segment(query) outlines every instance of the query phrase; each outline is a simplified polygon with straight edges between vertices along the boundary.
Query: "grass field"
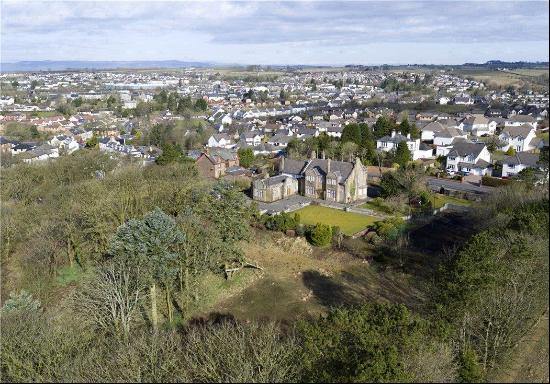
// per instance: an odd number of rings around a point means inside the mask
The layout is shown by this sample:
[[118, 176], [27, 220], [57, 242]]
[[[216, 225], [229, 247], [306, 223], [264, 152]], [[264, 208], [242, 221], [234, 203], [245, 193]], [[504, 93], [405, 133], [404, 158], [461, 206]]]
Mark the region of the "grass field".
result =
[[447, 203], [464, 206], [472, 206], [473, 202], [469, 200], [462, 199], [444, 195], [435, 193], [437, 194], [433, 194], [433, 199], [432, 201], [435, 209], [441, 208], [443, 206]]
[[349, 212], [320, 206], [310, 205], [295, 212], [299, 214], [302, 223], [314, 225], [318, 223], [327, 224], [331, 226], [339, 226], [345, 235], [351, 235], [360, 231], [375, 222], [380, 220], [380, 218]]

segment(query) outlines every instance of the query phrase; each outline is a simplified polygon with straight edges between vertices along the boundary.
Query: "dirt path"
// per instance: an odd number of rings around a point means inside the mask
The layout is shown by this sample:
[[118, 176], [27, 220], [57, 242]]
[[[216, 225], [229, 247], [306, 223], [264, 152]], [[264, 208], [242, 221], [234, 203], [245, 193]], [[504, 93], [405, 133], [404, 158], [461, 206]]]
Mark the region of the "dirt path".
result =
[[549, 383], [549, 323], [548, 312], [539, 319], [539, 320], [528, 334], [520, 341], [508, 363], [502, 365], [501, 371], [490, 380], [493, 382], [518, 383], [523, 382]]

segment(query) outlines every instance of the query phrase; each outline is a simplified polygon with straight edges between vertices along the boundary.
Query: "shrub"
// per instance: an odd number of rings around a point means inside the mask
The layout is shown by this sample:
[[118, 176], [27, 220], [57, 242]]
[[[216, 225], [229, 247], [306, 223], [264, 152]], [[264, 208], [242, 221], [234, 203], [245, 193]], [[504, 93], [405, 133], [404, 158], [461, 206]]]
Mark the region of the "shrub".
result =
[[313, 245], [318, 246], [325, 246], [330, 244], [332, 239], [332, 229], [329, 225], [318, 223], [312, 230], [310, 234], [310, 240]]
[[386, 240], [391, 240], [396, 238], [401, 233], [404, 228], [405, 223], [403, 219], [399, 217], [393, 217], [387, 219], [383, 221], [379, 221], [374, 224], [375, 232], [376, 230], [377, 235]]
[[499, 187], [507, 185], [513, 182], [511, 180], [501, 179], [489, 176], [483, 176], [482, 179], [482, 185], [494, 187]]

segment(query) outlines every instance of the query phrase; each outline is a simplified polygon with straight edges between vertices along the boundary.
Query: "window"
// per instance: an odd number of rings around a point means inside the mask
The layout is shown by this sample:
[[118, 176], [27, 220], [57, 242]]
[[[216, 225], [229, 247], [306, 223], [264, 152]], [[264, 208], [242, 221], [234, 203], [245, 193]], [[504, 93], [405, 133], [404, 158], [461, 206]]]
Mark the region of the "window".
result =
[[522, 148], [521, 146], [516, 146], [516, 152], [521, 152]]
[[456, 158], [454, 157], [448, 157], [448, 160], [454, 161]]
[[455, 166], [453, 165], [449, 165], [448, 164], [447, 169], [452, 170], [456, 169], [455, 168]]
[[315, 194], [315, 190], [314, 187], [308, 186], [306, 188], [306, 194], [310, 195], [314, 195]]
[[309, 175], [307, 177], [306, 175], [306, 180], [309, 182], [314, 182], [315, 180], [315, 176]]
[[336, 191], [334, 190], [327, 190], [327, 198], [335, 199], [336, 197]]
[[516, 168], [515, 167], [515, 164], [508, 164], [508, 167], [512, 169]]
[[264, 191], [262, 190], [255, 190], [255, 196], [258, 197], [263, 198], [264, 194]]

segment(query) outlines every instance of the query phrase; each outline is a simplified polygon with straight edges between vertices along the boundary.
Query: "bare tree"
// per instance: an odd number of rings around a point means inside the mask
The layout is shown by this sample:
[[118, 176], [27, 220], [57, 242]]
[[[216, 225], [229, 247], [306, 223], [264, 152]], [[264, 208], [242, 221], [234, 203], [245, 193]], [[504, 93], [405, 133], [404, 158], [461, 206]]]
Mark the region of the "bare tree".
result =
[[130, 332], [131, 325], [135, 322], [137, 311], [145, 294], [145, 288], [139, 281], [138, 277], [140, 273], [139, 267], [131, 268], [119, 263], [111, 263], [98, 270], [96, 276], [85, 284], [74, 297], [74, 304], [76, 309], [83, 314], [100, 328], [112, 331], [117, 334], [121, 334], [126, 338]]

